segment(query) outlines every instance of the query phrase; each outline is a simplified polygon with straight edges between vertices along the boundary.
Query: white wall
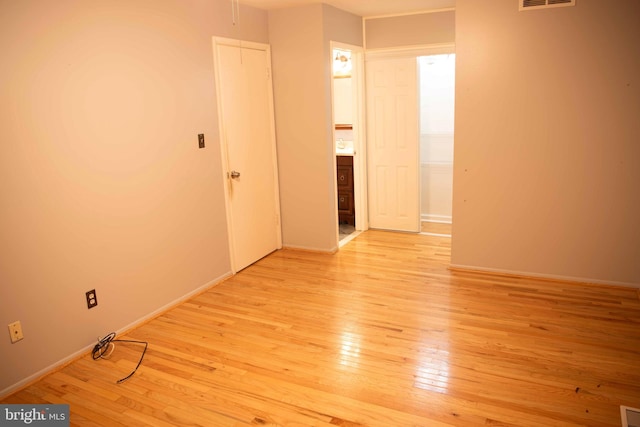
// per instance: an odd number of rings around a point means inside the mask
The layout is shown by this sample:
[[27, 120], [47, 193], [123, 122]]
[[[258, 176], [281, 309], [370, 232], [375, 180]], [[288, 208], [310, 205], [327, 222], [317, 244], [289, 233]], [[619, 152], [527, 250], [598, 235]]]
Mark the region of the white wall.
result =
[[455, 12], [451, 10], [440, 10], [418, 14], [369, 18], [365, 19], [366, 33], [366, 49], [384, 49], [402, 46], [409, 46], [443, 44], [451, 43], [455, 38]]
[[[2, 1], [0, 16], [0, 49], [3, 58], [0, 70], [0, 220], [0, 327], [0, 395], [38, 372], [95, 343], [96, 338], [121, 329], [229, 273], [229, 263], [213, 75], [212, 35], [267, 42], [267, 15], [262, 11], [243, 6], [240, 25], [232, 26], [230, 2], [222, 0], [149, 0], [121, 1], [63, 0]], [[21, 320], [25, 339], [11, 345], [5, 324]], [[84, 292], [96, 288], [99, 306], [88, 311]], [[206, 135], [206, 149], [198, 149], [197, 133]]]
[[334, 119], [336, 124], [353, 124], [354, 117], [353, 116], [354, 104], [353, 100], [352, 77], [343, 77], [341, 78], [334, 78]]
[[640, 190], [640, 143], [640, 52], [637, 43], [640, 38], [640, 2], [633, 0], [616, 1], [580, 0], [575, 7], [519, 12], [515, 1], [479, 2], [475, 0], [458, 0], [456, 6], [456, 106], [452, 264], [457, 266], [625, 284], [640, 286]]
[[316, 4], [292, 8], [269, 11], [269, 34], [272, 51], [273, 74], [281, 201], [283, 246], [331, 252], [337, 249], [337, 227], [335, 189], [335, 158], [332, 123], [331, 86], [332, 73], [331, 40], [356, 45], [362, 45], [361, 18], [326, 5]]

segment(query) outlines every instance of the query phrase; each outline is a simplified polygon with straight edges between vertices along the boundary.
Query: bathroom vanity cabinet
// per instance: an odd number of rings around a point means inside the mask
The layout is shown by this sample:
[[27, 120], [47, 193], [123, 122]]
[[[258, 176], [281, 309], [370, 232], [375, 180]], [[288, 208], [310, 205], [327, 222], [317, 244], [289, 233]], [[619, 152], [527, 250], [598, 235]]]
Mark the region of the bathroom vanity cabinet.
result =
[[353, 156], [341, 155], [336, 156], [337, 166], [337, 179], [338, 201], [338, 205], [339, 223], [344, 224], [355, 225], [354, 192], [353, 167]]

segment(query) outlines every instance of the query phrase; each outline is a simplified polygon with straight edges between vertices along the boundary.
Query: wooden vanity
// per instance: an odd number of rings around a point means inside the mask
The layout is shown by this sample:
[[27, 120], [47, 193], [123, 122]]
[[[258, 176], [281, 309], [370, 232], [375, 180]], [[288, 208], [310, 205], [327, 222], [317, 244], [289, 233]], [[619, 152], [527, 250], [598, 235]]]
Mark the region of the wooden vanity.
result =
[[341, 155], [336, 156], [337, 166], [337, 178], [338, 204], [339, 224], [344, 224], [355, 225], [354, 192], [353, 165], [353, 156]]

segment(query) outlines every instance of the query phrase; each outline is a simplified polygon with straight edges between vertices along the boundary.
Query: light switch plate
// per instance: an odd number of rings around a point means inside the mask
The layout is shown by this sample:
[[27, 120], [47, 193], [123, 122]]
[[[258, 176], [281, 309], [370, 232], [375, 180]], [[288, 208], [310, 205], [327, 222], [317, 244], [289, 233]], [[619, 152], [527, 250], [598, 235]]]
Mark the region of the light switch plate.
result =
[[20, 321], [16, 321], [8, 325], [10, 334], [11, 340], [12, 343], [16, 343], [24, 338], [22, 330]]

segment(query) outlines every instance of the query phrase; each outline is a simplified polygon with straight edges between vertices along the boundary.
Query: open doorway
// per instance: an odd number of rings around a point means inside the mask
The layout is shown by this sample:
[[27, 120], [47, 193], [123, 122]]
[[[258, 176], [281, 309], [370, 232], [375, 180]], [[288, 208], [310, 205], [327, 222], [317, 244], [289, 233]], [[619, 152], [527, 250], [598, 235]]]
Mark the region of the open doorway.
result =
[[454, 114], [455, 58], [451, 46], [436, 48], [423, 48], [367, 53], [367, 98], [368, 184], [370, 224], [372, 228], [450, 236], [452, 221], [453, 131]]
[[451, 236], [452, 218], [454, 122], [455, 76], [455, 54], [451, 53], [418, 57], [420, 122], [420, 185], [421, 201], [420, 212], [422, 233], [446, 236]]
[[365, 152], [363, 140], [363, 131], [361, 125], [364, 121], [362, 117], [362, 101], [364, 90], [362, 79], [363, 75], [363, 57], [362, 48], [333, 42], [331, 44], [333, 77], [332, 82], [332, 96], [334, 145], [336, 174], [337, 233], [339, 246], [343, 246], [368, 227], [365, 189], [366, 185], [365, 166], [363, 161]]

